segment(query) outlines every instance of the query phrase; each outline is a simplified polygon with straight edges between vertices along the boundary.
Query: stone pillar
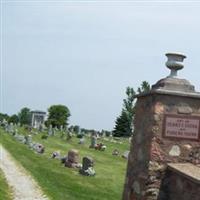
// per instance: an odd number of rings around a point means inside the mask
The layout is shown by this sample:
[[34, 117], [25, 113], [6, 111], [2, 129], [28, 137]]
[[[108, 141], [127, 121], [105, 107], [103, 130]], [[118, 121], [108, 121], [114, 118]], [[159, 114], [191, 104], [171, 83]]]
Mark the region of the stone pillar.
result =
[[194, 86], [189, 83], [189, 81], [177, 77], [177, 70], [183, 69], [183, 59], [187, 57], [178, 53], [169, 53], [165, 55], [169, 58], [166, 64], [171, 71], [169, 76], [160, 80], [151, 88], [150, 92], [142, 94], [137, 96], [136, 109], [136, 113], [134, 123], [134, 134], [132, 138], [128, 163], [126, 176], [123, 195], [123, 200], [153, 200], [162, 199], [165, 194], [161, 194], [160, 186], [162, 178], [164, 175], [167, 163], [173, 163], [192, 162], [194, 165], [196, 161], [190, 158], [191, 152], [197, 148], [200, 148], [200, 94], [195, 91]]

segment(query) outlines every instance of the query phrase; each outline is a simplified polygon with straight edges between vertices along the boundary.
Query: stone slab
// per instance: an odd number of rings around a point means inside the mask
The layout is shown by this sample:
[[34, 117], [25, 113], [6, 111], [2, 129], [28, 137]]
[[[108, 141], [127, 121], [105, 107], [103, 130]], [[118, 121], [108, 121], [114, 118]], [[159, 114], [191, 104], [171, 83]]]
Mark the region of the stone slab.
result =
[[168, 165], [168, 169], [172, 171], [182, 175], [187, 178], [188, 178], [197, 183], [200, 184], [200, 168], [190, 163], [169, 163]]

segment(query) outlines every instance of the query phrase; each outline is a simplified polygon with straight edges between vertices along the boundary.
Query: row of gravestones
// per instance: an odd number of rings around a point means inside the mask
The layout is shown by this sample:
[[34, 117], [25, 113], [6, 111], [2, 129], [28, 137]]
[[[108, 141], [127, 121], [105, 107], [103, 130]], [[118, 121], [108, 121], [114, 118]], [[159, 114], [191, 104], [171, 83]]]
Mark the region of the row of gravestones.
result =
[[[10, 124], [5, 121], [4, 120], [4, 125], [5, 131], [13, 135], [19, 141], [23, 143], [28, 145], [31, 149], [35, 149], [39, 153], [44, 151], [44, 149], [43, 145], [36, 143], [34, 143], [33, 144], [31, 135], [25, 136], [18, 134], [18, 130], [16, 127], [18, 126], [11, 123]], [[89, 147], [92, 148], [97, 149], [95, 150], [100, 150], [104, 151], [106, 148], [106, 146], [104, 144], [100, 143], [99, 144], [97, 143], [98, 135], [97, 136], [96, 132], [93, 132], [91, 136], [91, 142]], [[55, 131], [52, 127], [53, 126], [50, 126], [48, 132], [49, 135], [54, 135]], [[72, 137], [72, 133], [68, 131], [67, 134], [68, 135], [67, 137], [69, 141]], [[80, 138], [79, 144], [84, 144], [84, 136]], [[123, 155], [122, 153], [122, 157], [127, 158], [129, 152], [127, 151], [126, 153], [125, 151]], [[117, 149], [115, 149], [112, 154], [113, 155], [119, 155], [119, 153]], [[117, 140], [113, 140], [113, 142], [115, 141]]]
[[[67, 156], [61, 157], [59, 151], [53, 152], [51, 158], [56, 158], [61, 160], [61, 164], [62, 162], [65, 166], [66, 167], [73, 168], [77, 168], [79, 169], [79, 173], [83, 175], [89, 176], [93, 176], [95, 175], [95, 171], [93, 167], [94, 166], [94, 162], [92, 158], [88, 156], [84, 157], [83, 156], [82, 164], [79, 163], [79, 154], [78, 150], [73, 149], [69, 151]], [[129, 151], [126, 151], [122, 156], [123, 158], [128, 159], [128, 157]], [[116, 150], [115, 151], [114, 149], [115, 154], [113, 152], [113, 155], [117, 155], [119, 155], [119, 151]], [[116, 151], [117, 151], [117, 154], [116, 153]]]
[[[90, 148], [95, 148], [101, 150], [105, 150], [106, 148], [106, 146], [101, 143], [99, 144], [97, 144], [97, 139], [98, 137], [96, 133], [94, 132], [91, 137], [91, 143]], [[8, 124], [5, 120], [4, 125], [5, 131], [10, 133], [14, 135], [16, 134], [17, 135], [18, 133], [18, 129], [17, 131], [16, 126], [13, 125], [13, 123]], [[48, 131], [48, 136], [53, 136], [57, 130], [50, 125]], [[73, 136], [71, 132], [67, 130], [66, 133], [67, 131], [67, 140], [70, 140], [72, 137]], [[79, 144], [84, 144], [84, 138], [83, 135], [80, 139]], [[42, 137], [44, 137], [43, 139], [46, 139], [43, 135]]]
[[95, 175], [95, 171], [93, 167], [94, 166], [94, 162], [92, 158], [88, 156], [83, 157], [82, 164], [79, 161], [79, 151], [74, 149], [70, 150], [69, 150], [67, 155], [63, 157], [62, 158], [59, 151], [57, 151], [53, 152], [51, 156], [52, 159], [59, 159], [61, 162], [65, 167], [79, 169], [79, 173], [86, 176], [93, 176]]
[[[46, 129], [49, 135], [53, 135], [56, 131], [65, 132], [74, 132], [73, 129], [69, 128], [69, 130], [67, 126], [65, 126], [61, 125], [60, 128], [54, 127], [51, 125], [48, 127], [47, 128], [44, 124], [40, 124], [40, 126], [36, 129], [40, 132], [46, 131]], [[106, 134], [107, 131], [102, 130], [101, 132], [97, 131], [92, 131], [97, 135], [99, 136], [97, 137], [103, 137], [101, 138], [108, 137], [112, 137], [112, 133]], [[75, 132], [79, 135], [89, 135], [88, 132], [81, 131], [83, 130], [79, 127], [78, 131]], [[0, 126], [7, 124], [8, 124], [7, 120], [6, 119], [2, 119], [4, 120], [0, 121]], [[20, 126], [20, 123], [16, 124], [10, 123], [11, 127], [12, 125], [16, 126]], [[31, 129], [33, 128], [29, 125], [26, 125], [27, 128]]]
[[[73, 149], [68, 152], [68, 155], [62, 158], [61, 157], [61, 162], [66, 166], [64, 167], [75, 168], [79, 169], [79, 173], [86, 176], [93, 176], [95, 175], [95, 171], [93, 167], [94, 166], [94, 162], [92, 158], [88, 156], [83, 157], [82, 163], [83, 164], [79, 163], [79, 151], [74, 149]], [[52, 155], [52, 158], [55, 157], [55, 151]]]
[[[47, 131], [48, 135], [47, 137], [43, 137], [45, 140], [49, 136], [54, 136], [58, 130], [61, 134], [60, 138], [65, 138], [65, 135], [67, 140], [71, 140], [74, 135], [80, 139], [79, 144], [84, 144], [85, 140], [84, 137], [90, 137], [90, 134], [85, 134], [85, 132], [81, 131], [81, 129], [78, 130], [77, 134], [75, 134], [72, 130], [67, 128], [66, 126], [64, 129], [62, 125], [59, 130], [57, 127], [53, 128], [52, 125], [50, 125]], [[113, 143], [117, 143], [122, 144], [122, 142], [120, 141], [114, 140], [111, 133], [109, 137], [106, 137], [106, 134], [102, 134], [105, 132], [103, 130], [101, 134], [99, 132], [93, 131], [92, 130], [91, 134], [93, 138], [92, 137], [93, 143], [91, 140], [91, 148], [94, 148], [94, 145], [92, 144], [96, 144], [96, 139], [101, 138], [106, 141], [109, 141]]]
[[[97, 136], [94, 132], [91, 136], [91, 143], [89, 147], [89, 148], [93, 148], [97, 150], [104, 151], [107, 147], [102, 143], [97, 143], [98, 136], [97, 138]], [[123, 158], [128, 159], [129, 153], [131, 151], [126, 151], [120, 156]], [[119, 156], [120, 154], [119, 150], [115, 149], [114, 149], [112, 153], [113, 156]]]
[[[41, 124], [38, 129], [39, 132], [41, 132], [47, 130], [49, 137], [50, 136], [54, 135], [57, 131], [59, 131], [64, 132], [62, 131], [71, 132], [66, 128], [65, 130], [61, 125], [60, 131], [57, 127], [53, 128], [51, 124], [48, 129], [48, 131], [47, 128], [42, 124]], [[7, 133], [8, 132], [12, 133], [14, 132], [16, 127], [21, 126], [18, 124], [9, 123], [5, 120], [1, 121], [0, 122], [0, 126], [4, 127]], [[24, 127], [31, 132], [32, 133], [33, 133], [32, 130], [33, 129], [29, 126]]]
[[25, 144], [26, 145], [31, 149], [38, 153], [43, 153], [45, 148], [44, 147], [42, 144], [36, 143], [32, 141], [32, 137], [31, 135], [27, 135], [25, 136], [21, 134], [18, 133], [17, 125], [15, 125], [12, 123], [8, 124], [10, 123], [4, 122], [4, 124], [1, 123], [1, 125], [3, 125], [5, 132], [9, 133], [11, 135], [18, 141], [21, 143]]
[[31, 149], [38, 153], [44, 153], [45, 149], [45, 148], [42, 144], [38, 143], [32, 141], [32, 136], [30, 135], [25, 136], [20, 134], [17, 134], [13, 135], [16, 140], [26, 145]]
[[[55, 152], [52, 154], [52, 158], [60, 158], [61, 160], [62, 164], [63, 162], [66, 167], [74, 168], [78, 168], [80, 173], [81, 174], [87, 176], [93, 176], [95, 175], [95, 171], [93, 167], [94, 166], [94, 162], [93, 159], [87, 156], [83, 158], [82, 164], [79, 163], [79, 152], [76, 150], [70, 150], [68, 153], [68, 155], [62, 158], [61, 159], [60, 156], [59, 152]], [[26, 145], [31, 149], [38, 153], [44, 153], [45, 147], [41, 144], [32, 142], [32, 136], [30, 135], [25, 136], [21, 134], [18, 134], [18, 133], [17, 129], [15, 129], [13, 124], [12, 123], [10, 124], [6, 124], [4, 127], [5, 131], [11, 135], [18, 141]]]
[[[4, 127], [6, 132], [7, 132], [14, 136], [15, 139], [20, 142], [24, 144], [28, 145], [29, 148], [32, 149], [38, 153], [43, 153], [45, 149], [43, 145], [41, 144], [32, 142], [32, 136], [30, 135], [26, 136], [19, 134], [18, 133], [18, 129], [17, 131], [16, 125], [5, 123], [5, 125]], [[104, 151], [106, 148], [106, 146], [104, 144], [100, 143], [99, 144], [97, 143], [98, 135], [94, 132], [91, 136], [91, 143], [89, 147], [98, 150]], [[116, 148], [111, 155], [117, 156], [120, 154], [118, 150]], [[127, 159], [128, 157], [129, 151], [127, 151], [122, 154], [123, 159], [124, 158]], [[84, 144], [84, 137], [81, 137], [79, 143], [80, 144]], [[90, 168], [88, 173], [90, 174], [94, 174], [94, 171]], [[85, 159], [87, 160], [92, 160], [87, 157], [83, 159], [83, 164]], [[71, 139], [72, 135], [69, 135], [70, 139]], [[66, 166], [70, 165], [70, 161]], [[51, 125], [50, 128], [51, 129], [52, 129]], [[83, 173], [83, 169], [81, 172]], [[85, 166], [84, 163], [83, 166]], [[85, 174], [87, 174], [86, 172]]]
[[[97, 140], [99, 137], [99, 136], [95, 130], [92, 134], [91, 139], [91, 143], [90, 148], [94, 148], [100, 150], [105, 150], [106, 148], [106, 146], [101, 143], [99, 144], [97, 144]], [[8, 132], [12, 134], [17, 134], [17, 125], [12, 124], [14, 123], [8, 123], [5, 119], [0, 125], [4, 125], [6, 132]], [[60, 129], [61, 134], [61, 138], [63, 138], [65, 134], [67, 139], [67, 140], [71, 140], [73, 135], [71, 131], [66, 127], [67, 128], [63, 128], [63, 126], [61, 126]], [[57, 127], [53, 128], [52, 125], [50, 125], [47, 132], [48, 132], [48, 135], [42, 135], [42, 139], [47, 139], [49, 135], [50, 136], [54, 136], [57, 131], [59, 130]], [[85, 140], [84, 138], [84, 134], [81, 133], [77, 136], [80, 136], [79, 144], [84, 144]], [[109, 141], [113, 143], [117, 143], [121, 144], [122, 143], [121, 141], [117, 141], [112, 139], [110, 141], [108, 138], [104, 138], [102, 135], [102, 139], [106, 141]], [[42, 123], [39, 127], [39, 131], [41, 132], [45, 130], [45, 127]], [[29, 132], [32, 134], [37, 134], [37, 132], [35, 132], [30, 128], [28, 128]]]

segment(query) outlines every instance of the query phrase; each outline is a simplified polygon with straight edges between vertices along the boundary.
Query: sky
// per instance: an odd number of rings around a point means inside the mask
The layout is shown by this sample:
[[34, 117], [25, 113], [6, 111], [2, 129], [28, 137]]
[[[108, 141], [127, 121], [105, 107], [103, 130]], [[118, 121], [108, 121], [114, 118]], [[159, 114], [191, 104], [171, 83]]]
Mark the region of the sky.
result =
[[1, 100], [0, 112], [11, 114], [18, 113], [22, 107], [28, 107], [32, 110], [41, 110], [46, 111], [51, 105], [60, 104], [66, 105], [71, 112], [70, 123], [84, 128], [101, 130], [102, 129], [112, 130], [115, 124], [116, 117], [120, 114], [127, 85], [135, 89], [145, 80], [152, 84], [169, 75], [169, 71], [165, 66], [166, 59], [165, 52], [183, 52], [187, 57], [184, 62], [185, 68], [178, 73], [180, 78], [186, 78], [195, 86], [196, 90], [200, 90], [199, 84], [200, 50], [200, 1], [82, 1], [33, 1], [1, 0]]

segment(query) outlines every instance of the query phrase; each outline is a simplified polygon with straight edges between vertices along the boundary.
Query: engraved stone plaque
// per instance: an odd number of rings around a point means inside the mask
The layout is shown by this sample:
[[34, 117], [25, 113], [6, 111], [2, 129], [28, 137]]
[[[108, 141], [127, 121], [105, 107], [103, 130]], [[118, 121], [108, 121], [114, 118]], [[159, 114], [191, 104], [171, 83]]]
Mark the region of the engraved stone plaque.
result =
[[193, 140], [199, 140], [200, 138], [200, 117], [188, 116], [170, 115], [165, 115], [164, 119], [163, 130], [163, 137], [170, 138], [175, 138]]

